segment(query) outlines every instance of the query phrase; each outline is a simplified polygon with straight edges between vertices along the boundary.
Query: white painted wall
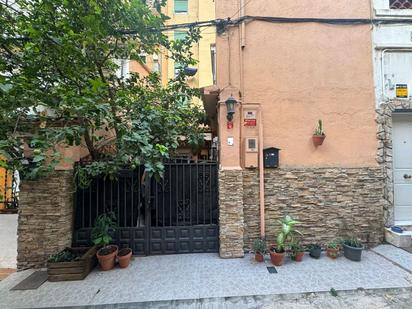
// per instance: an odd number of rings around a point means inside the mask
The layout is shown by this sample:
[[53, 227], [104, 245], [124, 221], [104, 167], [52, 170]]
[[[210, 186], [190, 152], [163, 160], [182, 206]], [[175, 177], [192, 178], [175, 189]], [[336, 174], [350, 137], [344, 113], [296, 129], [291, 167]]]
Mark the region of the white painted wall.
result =
[[[375, 25], [373, 31], [373, 47], [375, 87], [376, 99], [376, 104], [379, 105], [380, 103], [396, 97], [396, 84], [407, 84], [410, 98], [412, 98], [412, 25], [400, 24], [390, 25]], [[389, 10], [389, 0], [374, 0], [374, 10], [375, 18], [412, 18], [412, 10]]]

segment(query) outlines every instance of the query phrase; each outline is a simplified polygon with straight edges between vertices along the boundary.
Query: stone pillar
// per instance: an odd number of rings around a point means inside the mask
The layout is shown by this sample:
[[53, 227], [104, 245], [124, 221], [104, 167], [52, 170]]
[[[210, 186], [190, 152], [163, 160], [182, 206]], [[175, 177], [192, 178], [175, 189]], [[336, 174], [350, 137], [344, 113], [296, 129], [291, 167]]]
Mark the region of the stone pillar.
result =
[[243, 234], [244, 230], [243, 199], [243, 182], [242, 170], [219, 170], [219, 204], [220, 252], [220, 256], [223, 258], [235, 258], [244, 256], [243, 246], [244, 246]]
[[71, 246], [72, 238], [73, 216], [73, 195], [74, 191], [73, 182], [73, 171], [56, 171], [50, 176], [33, 181], [23, 181], [20, 187], [20, 197], [18, 227], [18, 245], [17, 268], [21, 270], [28, 268], [37, 268], [45, 266], [49, 255], [56, 253], [67, 246]]

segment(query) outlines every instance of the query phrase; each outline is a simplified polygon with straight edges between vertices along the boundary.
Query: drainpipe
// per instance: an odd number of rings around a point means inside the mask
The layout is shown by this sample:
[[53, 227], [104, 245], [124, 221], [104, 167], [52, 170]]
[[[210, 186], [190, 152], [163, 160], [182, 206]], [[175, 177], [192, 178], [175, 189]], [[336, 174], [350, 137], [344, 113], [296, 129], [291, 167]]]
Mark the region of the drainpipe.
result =
[[265, 200], [264, 202], [265, 197], [264, 178], [264, 167], [263, 144], [263, 127], [262, 108], [263, 107], [259, 106], [258, 114], [259, 120], [259, 191], [260, 213], [260, 233], [261, 239], [265, 239]]

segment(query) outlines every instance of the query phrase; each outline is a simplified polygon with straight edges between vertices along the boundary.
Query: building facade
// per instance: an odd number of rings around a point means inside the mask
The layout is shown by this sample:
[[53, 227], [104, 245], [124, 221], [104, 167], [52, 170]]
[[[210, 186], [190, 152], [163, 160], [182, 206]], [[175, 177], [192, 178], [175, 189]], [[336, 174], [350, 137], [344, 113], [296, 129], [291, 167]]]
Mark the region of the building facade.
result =
[[410, 155], [412, 148], [412, 108], [411, 101], [412, 73], [412, 0], [374, 0], [373, 15], [375, 19], [395, 21], [390, 24], [375, 24], [373, 30], [374, 77], [376, 88], [376, 101], [378, 128], [378, 161], [384, 169], [385, 181], [385, 189], [384, 193], [387, 204], [385, 208], [385, 224], [390, 225], [412, 225], [412, 219], [412, 166], [412, 160]]
[[[372, 32], [370, 24], [353, 24], [340, 22], [330, 25], [331, 20], [370, 19], [372, 11], [369, 1], [348, 1], [314, 0], [309, 7], [298, 0], [262, 1], [225, 0], [216, 2], [216, 18], [226, 20], [229, 16], [232, 21], [219, 29], [216, 41], [217, 57], [217, 89], [203, 92], [207, 110], [216, 100], [220, 154], [219, 194], [220, 202], [220, 252], [223, 257], [240, 257], [256, 238], [265, 237], [268, 243], [273, 243], [279, 228], [278, 220], [287, 213], [302, 222], [303, 242], [324, 242], [344, 236], [360, 237], [367, 244], [378, 244], [383, 238], [383, 212], [387, 202], [383, 197], [383, 170], [377, 159], [377, 126], [376, 122]], [[326, 137], [322, 146], [315, 146], [312, 139], [318, 120], [322, 120]], [[266, 153], [276, 155], [280, 148], [278, 168], [265, 167], [264, 149], [271, 148]], [[295, 18], [328, 18], [328, 22], [297, 22]], [[237, 100], [234, 112], [227, 109], [228, 98]], [[278, 17], [287, 18], [281, 22], [268, 18], [253, 18], [253, 16]]]

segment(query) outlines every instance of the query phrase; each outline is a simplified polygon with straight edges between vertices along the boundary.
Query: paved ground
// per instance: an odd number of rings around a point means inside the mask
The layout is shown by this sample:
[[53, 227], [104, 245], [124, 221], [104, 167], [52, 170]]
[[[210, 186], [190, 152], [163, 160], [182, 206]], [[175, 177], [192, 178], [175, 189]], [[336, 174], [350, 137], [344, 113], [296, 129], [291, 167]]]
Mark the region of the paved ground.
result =
[[381, 245], [377, 247], [372, 250], [397, 264], [399, 266], [411, 272], [412, 272], [412, 254], [402, 249], [394, 247], [395, 246], [389, 245]]
[[259, 299], [258, 295], [270, 295], [329, 291], [332, 287], [339, 291], [343, 290], [397, 288], [412, 288], [412, 274], [373, 252], [364, 252], [363, 262], [353, 262], [341, 257], [335, 261], [323, 256], [318, 261], [306, 256], [302, 264], [289, 261], [283, 266], [278, 268], [278, 274], [269, 274], [264, 264], [255, 263], [250, 255], [242, 259], [220, 259], [216, 254], [200, 254], [157, 256], [136, 258], [128, 269], [116, 269], [108, 272], [94, 271], [84, 281], [51, 283], [47, 282], [35, 291], [10, 291], [10, 289], [30, 274], [32, 270], [16, 273], [0, 283], [0, 306], [7, 308], [93, 305], [183, 300], [194, 305], [201, 299], [214, 299], [218, 302], [231, 297], [237, 302]]
[[0, 214], [0, 268], [16, 268], [17, 246], [17, 222], [18, 214]]

